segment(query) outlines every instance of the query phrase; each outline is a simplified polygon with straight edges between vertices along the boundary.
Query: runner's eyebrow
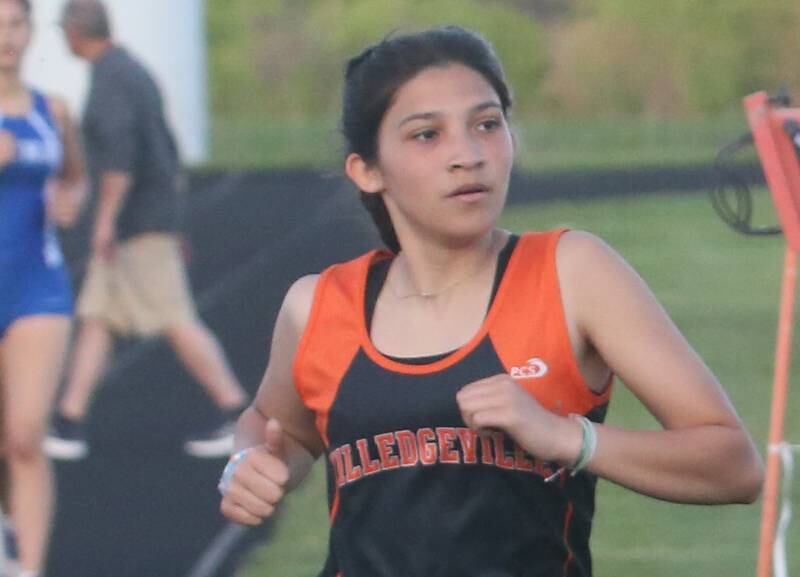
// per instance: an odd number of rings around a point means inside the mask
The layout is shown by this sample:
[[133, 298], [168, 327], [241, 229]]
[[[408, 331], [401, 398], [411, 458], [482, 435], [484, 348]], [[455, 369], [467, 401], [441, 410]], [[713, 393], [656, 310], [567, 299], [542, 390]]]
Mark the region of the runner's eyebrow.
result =
[[[431, 120], [443, 115], [442, 111], [427, 111], [425, 112], [413, 113], [400, 120], [398, 124], [398, 128], [409, 122], [416, 120]], [[470, 110], [471, 114], [493, 108], [495, 108], [502, 112], [502, 107], [499, 102], [493, 100], [489, 100], [473, 106]]]

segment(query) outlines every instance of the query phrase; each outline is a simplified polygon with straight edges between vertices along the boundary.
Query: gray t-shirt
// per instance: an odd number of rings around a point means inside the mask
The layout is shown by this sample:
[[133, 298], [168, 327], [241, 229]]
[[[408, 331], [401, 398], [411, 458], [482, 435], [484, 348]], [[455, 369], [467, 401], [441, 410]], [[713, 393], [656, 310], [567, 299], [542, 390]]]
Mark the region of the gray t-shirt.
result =
[[174, 138], [164, 116], [162, 99], [156, 83], [147, 71], [122, 48], [113, 45], [93, 63], [90, 88], [82, 125], [85, 145], [93, 191], [98, 192], [100, 177], [106, 171], [123, 171], [131, 176], [131, 186], [117, 220], [117, 236], [120, 241], [148, 232], [176, 232], [179, 226], [180, 202], [177, 181], [179, 166], [178, 152]]

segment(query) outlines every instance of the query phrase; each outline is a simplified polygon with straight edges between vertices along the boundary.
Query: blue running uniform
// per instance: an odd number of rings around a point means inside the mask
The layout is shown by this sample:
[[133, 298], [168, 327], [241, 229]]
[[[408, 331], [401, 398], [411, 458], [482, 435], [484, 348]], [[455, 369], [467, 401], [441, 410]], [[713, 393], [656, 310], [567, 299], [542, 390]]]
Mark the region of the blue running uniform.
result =
[[12, 161], [0, 169], [0, 339], [15, 320], [27, 316], [41, 314], [71, 314], [73, 305], [70, 283], [54, 228], [47, 220], [45, 208], [45, 189], [47, 180], [57, 172], [62, 163], [63, 151], [59, 134], [45, 98], [42, 94], [32, 91], [32, 109], [26, 116], [6, 116], [0, 113], [0, 130], [11, 133], [16, 141], [16, 156]]

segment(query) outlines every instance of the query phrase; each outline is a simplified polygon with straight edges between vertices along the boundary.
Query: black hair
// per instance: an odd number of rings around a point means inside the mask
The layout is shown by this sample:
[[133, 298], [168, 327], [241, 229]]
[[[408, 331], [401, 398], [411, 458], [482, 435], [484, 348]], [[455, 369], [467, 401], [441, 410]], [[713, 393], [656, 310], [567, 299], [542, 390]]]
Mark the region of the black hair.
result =
[[[461, 64], [481, 74], [497, 93], [504, 115], [511, 108], [512, 100], [502, 66], [491, 45], [481, 35], [457, 26], [445, 26], [417, 33], [389, 36], [349, 60], [346, 65], [341, 124], [347, 154], [356, 153], [368, 163], [376, 161], [378, 154], [378, 133], [383, 116], [391, 105], [397, 91], [408, 81], [427, 68], [452, 64]], [[377, 227], [383, 241], [395, 254], [401, 249], [382, 195], [360, 192], [361, 200]]]

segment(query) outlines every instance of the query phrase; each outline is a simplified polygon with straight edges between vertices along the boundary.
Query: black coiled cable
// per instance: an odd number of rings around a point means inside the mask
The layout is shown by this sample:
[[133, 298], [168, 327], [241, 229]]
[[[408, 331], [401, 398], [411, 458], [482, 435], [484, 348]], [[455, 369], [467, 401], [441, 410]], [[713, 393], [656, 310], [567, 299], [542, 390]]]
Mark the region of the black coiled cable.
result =
[[753, 137], [751, 133], [747, 133], [722, 147], [718, 152], [713, 165], [716, 183], [710, 191], [711, 202], [715, 211], [726, 224], [739, 233], [752, 236], [761, 236], [782, 234], [780, 226], [758, 227], [752, 224], [753, 214], [753, 205], [752, 194], [746, 178], [738, 172], [733, 160], [736, 154], [741, 150], [753, 145]]

